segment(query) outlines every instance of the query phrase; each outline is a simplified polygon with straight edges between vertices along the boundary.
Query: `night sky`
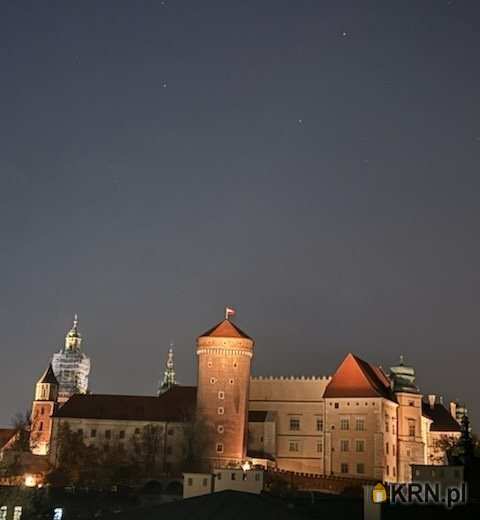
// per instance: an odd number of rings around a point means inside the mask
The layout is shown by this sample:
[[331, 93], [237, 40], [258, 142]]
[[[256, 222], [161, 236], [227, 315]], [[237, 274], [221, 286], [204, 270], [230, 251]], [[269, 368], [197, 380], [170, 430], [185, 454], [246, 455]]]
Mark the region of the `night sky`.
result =
[[0, 9], [0, 278], [1, 306], [0, 425], [9, 425], [12, 415], [29, 407], [37, 379], [61, 345], [77, 311], [85, 350], [92, 360], [91, 387], [92, 392], [154, 394], [170, 341], [174, 339], [178, 380], [185, 384], [195, 384], [195, 337], [223, 318], [225, 304], [237, 309], [236, 323], [256, 339], [254, 375], [330, 375], [349, 351], [386, 368], [397, 362], [400, 354], [416, 368], [420, 390], [466, 401], [477, 431], [480, 418], [478, 371], [480, 360], [480, 203], [480, 4], [477, 0], [345, 1], [305, 0], [27, 1], [5, 0]]

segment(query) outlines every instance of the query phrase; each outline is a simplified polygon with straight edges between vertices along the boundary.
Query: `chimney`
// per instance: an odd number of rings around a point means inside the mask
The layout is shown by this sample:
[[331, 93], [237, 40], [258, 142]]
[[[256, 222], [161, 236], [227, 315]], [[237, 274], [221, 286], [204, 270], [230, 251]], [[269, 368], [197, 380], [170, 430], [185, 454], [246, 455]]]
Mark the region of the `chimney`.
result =
[[434, 394], [430, 394], [429, 396], [428, 394], [428, 401], [431, 409], [433, 409], [434, 408], [436, 396]]
[[451, 401], [450, 404], [450, 413], [452, 417], [456, 420], [457, 419], [456, 414], [457, 408], [457, 404], [455, 401]]

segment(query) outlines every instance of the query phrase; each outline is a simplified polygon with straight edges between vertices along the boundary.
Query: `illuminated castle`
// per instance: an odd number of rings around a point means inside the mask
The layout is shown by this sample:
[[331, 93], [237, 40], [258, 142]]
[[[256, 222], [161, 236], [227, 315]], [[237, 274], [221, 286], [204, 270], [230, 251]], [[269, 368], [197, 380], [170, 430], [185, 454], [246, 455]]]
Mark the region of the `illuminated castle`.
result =
[[[158, 462], [165, 471], [182, 471], [190, 431], [205, 437], [201, 452], [204, 461], [211, 467], [239, 466], [247, 462], [296, 472], [393, 482], [410, 481], [412, 464], [441, 464], [446, 462], [444, 441], [459, 439], [462, 430], [456, 416], [462, 411], [452, 402], [448, 410], [435, 395], [422, 396], [416, 382], [415, 370], [402, 361], [387, 372], [349, 352], [332, 376], [294, 377], [251, 377], [254, 340], [230, 320], [227, 312], [227, 318], [197, 337], [196, 348], [198, 374], [197, 387], [176, 385], [172, 351], [168, 356], [165, 378], [158, 396], [137, 396], [85, 394], [89, 364], [77, 364], [76, 378], [63, 380], [63, 395], [72, 395], [62, 407], [55, 407], [54, 381], [49, 372], [39, 383], [34, 409], [52, 412], [52, 423], [43, 422], [53, 434], [47, 439], [37, 420], [32, 430], [41, 440], [55, 465], [57, 449], [56, 436], [61, 426], [67, 423], [75, 431], [82, 432], [85, 443], [103, 449], [126, 449], [145, 427], [156, 425], [160, 433], [161, 455]], [[62, 374], [71, 369], [64, 357], [71, 351], [81, 357], [77, 319], [67, 337], [65, 350], [57, 356], [57, 371], [62, 392]], [[84, 379], [79, 378], [79, 367], [84, 367]], [[45, 391], [42, 381], [52, 385]]]

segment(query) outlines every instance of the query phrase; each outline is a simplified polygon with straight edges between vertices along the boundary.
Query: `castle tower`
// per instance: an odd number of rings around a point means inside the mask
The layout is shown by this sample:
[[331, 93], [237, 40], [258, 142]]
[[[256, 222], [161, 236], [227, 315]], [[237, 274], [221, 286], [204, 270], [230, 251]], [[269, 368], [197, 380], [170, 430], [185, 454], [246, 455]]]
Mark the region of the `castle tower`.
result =
[[51, 363], [37, 383], [35, 391], [35, 398], [33, 402], [32, 409], [30, 439], [30, 446], [32, 453], [39, 455], [46, 455], [49, 450], [52, 428], [52, 416], [57, 407], [57, 402], [59, 385], [52, 368]]
[[168, 351], [168, 355], [166, 363], [166, 369], [165, 367], [164, 377], [159, 386], [158, 393], [159, 396], [169, 390], [172, 386], [176, 385], [176, 380], [175, 375], [176, 375], [174, 367], [173, 348], [173, 342]]
[[206, 437], [205, 447], [202, 451], [211, 466], [224, 466], [229, 463], [237, 464], [245, 459], [248, 429], [248, 402], [251, 362], [253, 354], [254, 341], [228, 319], [228, 311], [227, 318], [197, 338], [198, 373], [197, 406], [196, 418]]
[[411, 464], [425, 464], [425, 444], [422, 435], [422, 397], [416, 384], [415, 379], [415, 369], [404, 364], [403, 356], [400, 356], [400, 363], [396, 366], [390, 368], [390, 373], [394, 392], [398, 403], [397, 414], [398, 425], [397, 456], [397, 477], [399, 482], [407, 482], [411, 480]]
[[53, 354], [52, 364], [53, 370], [59, 384], [59, 394], [58, 400], [61, 405], [70, 398], [74, 393], [86, 393], [88, 390], [88, 378], [90, 371], [90, 360], [81, 350], [82, 337], [78, 329], [78, 316], [75, 314], [73, 325], [69, 332], [66, 334], [64, 347], [60, 352]]

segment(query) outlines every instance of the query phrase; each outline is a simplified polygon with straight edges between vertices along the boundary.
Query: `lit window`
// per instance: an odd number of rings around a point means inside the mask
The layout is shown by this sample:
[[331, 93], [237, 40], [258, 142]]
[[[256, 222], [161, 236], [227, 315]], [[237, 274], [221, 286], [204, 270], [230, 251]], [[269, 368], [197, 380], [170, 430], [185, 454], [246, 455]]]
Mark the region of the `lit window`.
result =
[[341, 463], [341, 465], [340, 470], [342, 474], [344, 474], [348, 473], [348, 463]]
[[13, 520], [20, 520], [22, 515], [22, 506], [15, 506], [14, 509]]
[[348, 452], [349, 450], [349, 441], [347, 440], [341, 440], [340, 443], [340, 451], [343, 452]]
[[358, 474], [362, 474], [365, 473], [365, 468], [363, 463], [358, 463], [356, 467], [357, 471]]
[[363, 440], [356, 440], [356, 451], [359, 452], [364, 452], [365, 450], [365, 441]]
[[222, 407], [218, 407], [217, 412], [218, 415], [223, 415], [224, 413], [224, 408]]
[[340, 422], [340, 429], [344, 431], [349, 430], [349, 419], [347, 418], [342, 418]]
[[7, 518], [7, 506], [1, 506], [0, 509], [0, 520], [6, 520]]
[[223, 391], [219, 391], [218, 394], [218, 399], [223, 400], [225, 397], [225, 395]]
[[296, 418], [290, 418], [290, 430], [293, 431], [299, 431], [300, 429], [300, 419]]

